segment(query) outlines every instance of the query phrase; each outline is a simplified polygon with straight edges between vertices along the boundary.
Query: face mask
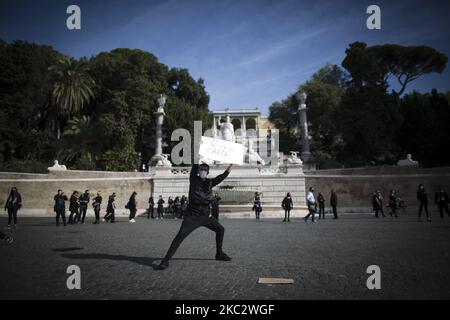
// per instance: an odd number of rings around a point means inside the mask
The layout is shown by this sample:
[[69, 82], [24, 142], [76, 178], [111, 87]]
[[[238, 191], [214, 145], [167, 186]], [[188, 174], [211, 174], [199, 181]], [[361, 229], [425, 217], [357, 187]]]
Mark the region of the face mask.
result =
[[202, 179], [206, 179], [206, 178], [208, 174], [208, 172], [204, 170], [200, 170], [199, 173], [199, 177]]

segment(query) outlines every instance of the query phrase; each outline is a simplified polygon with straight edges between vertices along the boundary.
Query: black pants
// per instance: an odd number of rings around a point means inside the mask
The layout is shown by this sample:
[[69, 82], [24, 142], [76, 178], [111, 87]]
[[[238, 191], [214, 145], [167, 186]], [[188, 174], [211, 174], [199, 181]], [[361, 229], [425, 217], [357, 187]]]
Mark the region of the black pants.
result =
[[213, 217], [209, 217], [208, 214], [203, 214], [199, 216], [192, 215], [189, 211], [184, 219], [179, 230], [170, 247], [164, 259], [165, 261], [169, 261], [175, 253], [178, 248], [184, 239], [192, 232], [196, 229], [203, 226], [215, 232], [216, 234], [216, 248], [217, 254], [222, 254], [222, 246], [224, 235], [225, 230], [223, 226]]
[[219, 211], [217, 210], [212, 210], [211, 213], [213, 217], [217, 220], [219, 220]]
[[325, 207], [323, 206], [319, 206], [319, 218], [320, 220], [322, 216], [324, 220], [325, 218]]
[[449, 208], [447, 203], [438, 203], [438, 207], [441, 219], [442, 218], [444, 217], [444, 210], [450, 217], [450, 213]]
[[373, 209], [375, 210], [375, 217], [376, 217], [380, 216], [378, 214], [378, 212], [381, 212], [382, 216], [385, 217], [385, 215], [383, 211], [383, 208], [381, 207]]
[[163, 217], [163, 211], [164, 211], [163, 207], [158, 207], [157, 211], [158, 215], [158, 219], [159, 218]]
[[17, 215], [18, 209], [14, 208], [9, 208], [7, 209], [8, 213], [8, 225], [10, 225], [13, 220], [15, 225], [17, 224]]
[[333, 208], [332, 209], [335, 220], [336, 219], [338, 218], [337, 213], [337, 206], [335, 205], [331, 207]]
[[309, 209], [309, 213], [307, 216], [306, 215], [304, 219], [305, 219], [306, 222], [311, 215], [312, 218], [313, 223], [315, 220], [315, 216], [316, 210], [314, 209]]
[[149, 220], [150, 216], [153, 220], [154, 218], [154, 211], [153, 213], [154, 209], [154, 206], [151, 205], [148, 210], [147, 216]]
[[130, 211], [129, 220], [134, 219], [137, 211], [136, 209], [130, 209]]
[[65, 209], [57, 209], [56, 214], [56, 225], [59, 226], [60, 217], [62, 218], [63, 224], [65, 227], [66, 225], [66, 220]]
[[429, 218], [428, 205], [427, 203], [420, 203], [419, 210], [419, 214], [418, 212], [419, 218], [420, 220], [422, 213], [422, 211], [424, 208], [427, 218]]
[[95, 218], [95, 223], [99, 223], [100, 219], [100, 208], [101, 207], [97, 206], [94, 208]]
[[109, 210], [104, 217], [105, 221], [109, 222], [108, 221], [110, 220], [113, 224], [115, 221], [115, 210]]
[[80, 221], [80, 216], [81, 218], [81, 222], [84, 223], [87, 210], [87, 206], [80, 206], [79, 213], [79, 217], [78, 215], [77, 221]]
[[70, 211], [69, 220], [69, 224], [74, 223], [77, 221], [78, 211], [79, 210], [72, 210]]
[[289, 222], [290, 218], [290, 213], [291, 209], [285, 209], [285, 216], [284, 221], [288, 220]]

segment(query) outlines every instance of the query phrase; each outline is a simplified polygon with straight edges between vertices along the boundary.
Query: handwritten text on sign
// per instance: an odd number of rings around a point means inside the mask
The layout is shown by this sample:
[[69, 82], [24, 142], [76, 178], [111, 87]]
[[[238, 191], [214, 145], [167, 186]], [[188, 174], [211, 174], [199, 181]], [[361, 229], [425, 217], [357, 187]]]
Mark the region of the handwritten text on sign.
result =
[[219, 139], [210, 138], [208, 137], [202, 136], [199, 151], [199, 156], [212, 160], [217, 161], [228, 164], [232, 164], [231, 163], [240, 165], [243, 164], [244, 154], [244, 146], [241, 144], [231, 142]]

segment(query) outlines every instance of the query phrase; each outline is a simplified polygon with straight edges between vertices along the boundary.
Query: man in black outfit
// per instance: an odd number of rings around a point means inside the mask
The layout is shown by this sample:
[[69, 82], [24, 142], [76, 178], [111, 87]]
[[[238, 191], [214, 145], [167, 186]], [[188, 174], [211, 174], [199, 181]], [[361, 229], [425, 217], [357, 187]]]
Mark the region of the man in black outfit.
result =
[[337, 195], [335, 191], [333, 190], [331, 190], [330, 202], [330, 206], [331, 205], [334, 217], [334, 219], [338, 219], [337, 210]]
[[93, 200], [93, 202], [92, 204], [94, 209], [95, 217], [95, 222], [92, 224], [99, 224], [100, 222], [100, 214], [102, 199], [100, 190], [99, 192], [98, 190], [97, 195]]
[[86, 214], [88, 206], [88, 204], [90, 200], [89, 190], [85, 190], [85, 193], [80, 196], [79, 199], [79, 209], [78, 213], [79, 215], [76, 219], [79, 224], [81, 220], [82, 225], [83, 224], [84, 224]]
[[215, 260], [228, 261], [232, 259], [222, 251], [222, 245], [225, 229], [215, 218], [210, 215], [210, 205], [212, 198], [212, 188], [222, 182], [230, 174], [233, 164], [229, 165], [225, 172], [212, 179], [207, 179], [210, 167], [206, 164], [194, 164], [191, 170], [190, 175], [189, 202], [188, 209], [179, 231], [164, 258], [156, 269], [162, 270], [167, 268], [170, 260], [184, 239], [193, 231], [199, 227], [204, 226], [216, 233], [216, 253]]
[[437, 204], [439, 211], [441, 219], [443, 219], [444, 215], [444, 210], [450, 217], [450, 213], [448, 205], [450, 201], [448, 196], [446, 192], [443, 190], [441, 186], [440, 187], [439, 185], [438, 190], [435, 194], [435, 203]]
[[59, 189], [54, 197], [55, 204], [54, 205], [54, 210], [56, 214], [56, 226], [59, 226], [59, 221], [61, 216], [63, 223], [63, 225], [66, 226], [66, 218], [65, 213], [66, 209], [65, 206], [65, 202], [69, 200], [68, 199], [67, 196], [63, 193], [61, 189]]
[[427, 217], [427, 221], [431, 223], [431, 219], [429, 215], [428, 208], [428, 197], [423, 184], [420, 184], [417, 193], [417, 198], [419, 201], [419, 214], [418, 212], [419, 217], [419, 221], [421, 221], [422, 210], [424, 209]]

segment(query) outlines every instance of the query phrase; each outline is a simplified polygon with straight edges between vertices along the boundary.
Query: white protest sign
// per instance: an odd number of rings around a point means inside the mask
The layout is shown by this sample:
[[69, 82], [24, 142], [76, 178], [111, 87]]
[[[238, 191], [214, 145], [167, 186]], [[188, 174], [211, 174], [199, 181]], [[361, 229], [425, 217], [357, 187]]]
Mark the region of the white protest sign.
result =
[[235, 164], [242, 165], [244, 158], [244, 146], [241, 144], [235, 143], [220, 139], [216, 139], [202, 136], [199, 150], [199, 155], [204, 158], [228, 164]]

